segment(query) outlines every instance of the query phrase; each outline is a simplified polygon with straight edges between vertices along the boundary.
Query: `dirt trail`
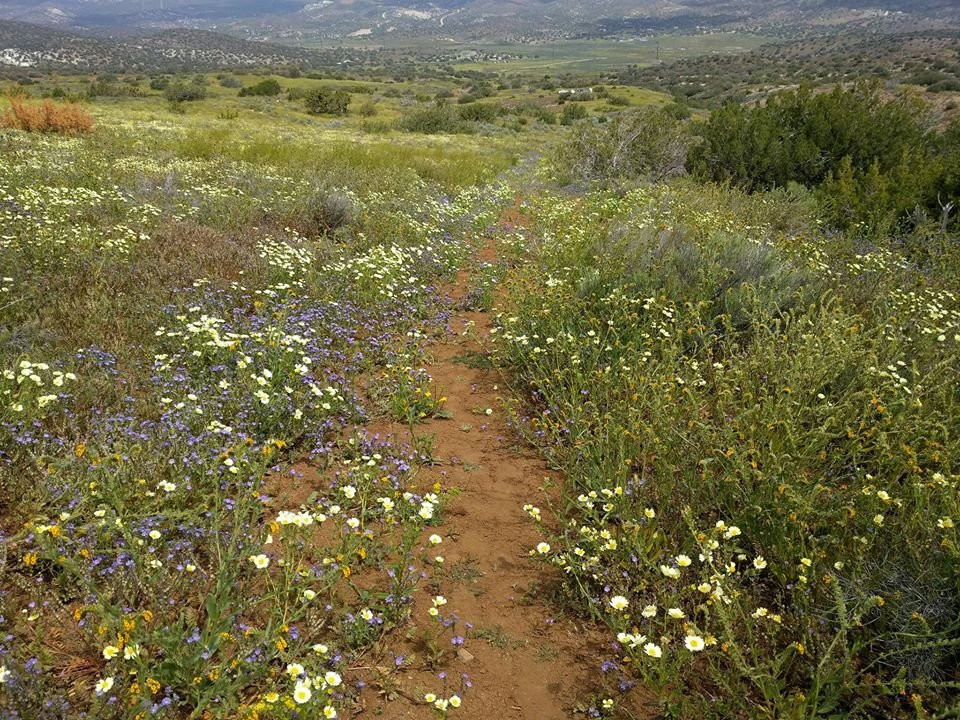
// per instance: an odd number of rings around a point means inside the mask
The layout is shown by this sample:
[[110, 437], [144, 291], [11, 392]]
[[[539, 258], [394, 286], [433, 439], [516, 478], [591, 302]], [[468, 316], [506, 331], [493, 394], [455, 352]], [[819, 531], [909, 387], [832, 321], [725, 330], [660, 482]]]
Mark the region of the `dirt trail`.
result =
[[[463, 360], [482, 351], [491, 327], [490, 313], [457, 311], [450, 320], [451, 333], [429, 349], [432, 362], [425, 367], [448, 399], [444, 409], [450, 416], [417, 426], [417, 434], [434, 434], [433, 455], [441, 464], [420, 470], [416, 483], [424, 487], [438, 480], [445, 490], [456, 488], [461, 491], [445, 511], [443, 524], [434, 530], [445, 538], [441, 547], [446, 573], [439, 589], [462, 622], [474, 625], [465, 646], [472, 658], [455, 658], [445, 670], [455, 686], [460, 673], [468, 673], [473, 684], [452, 716], [471, 719], [516, 718], [569, 718], [574, 703], [595, 677], [602, 649], [597, 633], [575, 619], [556, 619], [541, 583], [545, 574], [529, 558], [529, 552], [540, 540], [533, 523], [522, 510], [524, 503], [542, 504], [544, 479], [558, 480], [541, 459], [522, 444], [507, 424], [500, 398], [504, 387], [497, 371], [472, 367]], [[432, 718], [431, 708], [415, 704], [417, 689], [440, 689], [436, 675], [414, 667], [394, 677], [404, 694], [392, 702], [368, 697], [367, 711], [389, 718]], [[469, 290], [469, 273], [462, 270], [450, 292], [455, 303]], [[425, 614], [430, 598], [421, 592], [414, 615]], [[478, 260], [496, 260], [493, 243], [481, 250]]]

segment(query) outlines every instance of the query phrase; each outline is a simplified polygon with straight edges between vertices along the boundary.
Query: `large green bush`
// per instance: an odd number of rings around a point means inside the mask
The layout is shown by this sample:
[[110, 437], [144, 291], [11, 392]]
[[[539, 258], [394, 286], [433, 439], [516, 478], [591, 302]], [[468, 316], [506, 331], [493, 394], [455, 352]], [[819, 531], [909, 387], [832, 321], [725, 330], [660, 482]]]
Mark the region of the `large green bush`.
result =
[[[700, 179], [731, 183], [751, 191], [785, 186], [792, 182], [819, 188], [828, 219], [842, 228], [862, 230], [876, 236], [896, 230], [916, 208], [922, 216], [941, 216], [945, 204], [959, 200], [955, 180], [960, 144], [957, 131], [941, 133], [931, 129], [924, 107], [912, 96], [886, 97], [877, 85], [861, 84], [849, 89], [838, 87], [828, 93], [817, 93], [808, 87], [771, 96], [765, 104], [748, 107], [730, 102], [711, 114], [707, 120], [695, 126], [702, 141], [690, 152], [688, 167]], [[919, 218], [914, 212], [913, 225]]]
[[828, 93], [815, 93], [810, 87], [774, 95], [763, 105], [748, 107], [730, 102], [714, 112], [698, 129], [703, 141], [691, 154], [690, 167], [698, 176], [717, 181], [730, 181], [743, 187], [761, 189], [784, 185], [791, 180], [811, 187], [822, 182], [837, 169], [844, 157], [849, 157], [854, 168], [865, 169], [875, 160], [886, 173], [898, 163], [905, 148], [924, 149], [928, 140], [918, 106], [907, 97], [885, 101], [876, 85], [862, 85], [850, 90], [838, 88]]

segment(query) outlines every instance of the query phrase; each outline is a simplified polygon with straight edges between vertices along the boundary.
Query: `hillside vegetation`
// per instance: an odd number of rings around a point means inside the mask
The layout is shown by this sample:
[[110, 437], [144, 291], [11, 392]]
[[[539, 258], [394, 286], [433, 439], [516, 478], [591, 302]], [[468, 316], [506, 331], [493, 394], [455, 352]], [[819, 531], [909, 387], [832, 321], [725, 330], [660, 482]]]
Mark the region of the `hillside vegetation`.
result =
[[629, 67], [618, 74], [618, 81], [667, 91], [695, 105], [715, 106], [726, 100], [754, 100], [763, 97], [771, 91], [804, 83], [827, 86], [872, 78], [890, 82], [910, 84], [932, 93], [960, 91], [960, 39], [956, 30], [938, 29], [912, 31], [826, 33], [783, 42], [770, 43], [746, 53], [683, 58], [659, 65]]

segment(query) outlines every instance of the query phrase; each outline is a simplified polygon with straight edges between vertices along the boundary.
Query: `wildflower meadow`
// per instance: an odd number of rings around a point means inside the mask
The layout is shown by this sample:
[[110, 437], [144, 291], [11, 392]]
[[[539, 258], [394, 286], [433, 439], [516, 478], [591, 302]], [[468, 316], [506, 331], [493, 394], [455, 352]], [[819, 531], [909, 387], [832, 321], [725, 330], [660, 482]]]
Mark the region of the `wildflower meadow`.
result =
[[[622, 167], [647, 168], [644, 156], [569, 168], [606, 131], [612, 147], [653, 115], [574, 137], [564, 125], [538, 134], [473, 138], [391, 129], [389, 140], [330, 121], [291, 129], [279, 119], [126, 110], [121, 103], [66, 115], [67, 129], [27, 127], [22, 103], [13, 105], [0, 140], [0, 716], [13, 720], [300, 719], [348, 717], [822, 718], [949, 718], [960, 712], [960, 505], [960, 252], [948, 221], [908, 237], [851, 222], [843, 231], [824, 219], [822, 197], [799, 185], [744, 189], [691, 176], [682, 169], [689, 135], [670, 146], [668, 172], [621, 178]], [[676, 109], [656, 114], [688, 133]]]
[[[150, 156], [132, 136], [117, 137], [114, 158], [87, 138], [15, 134], [2, 138], [3, 259], [0, 489], [5, 520], [0, 669], [4, 717], [291, 717], [338, 717], [357, 690], [346, 664], [410, 620], [413, 594], [436, 563], [432, 551], [442, 538], [429, 530], [444, 513], [444, 489], [419, 490], [412, 481], [417, 466], [430, 460], [407, 445], [375, 441], [361, 429], [372, 408], [358, 394], [358, 377], [376, 375], [376, 393], [402, 420], [414, 420], [438, 404], [414, 397], [430, 378], [408, 369], [421, 361], [427, 339], [442, 331], [450, 309], [437, 287], [468, 256], [480, 231], [496, 219], [504, 188], [482, 184], [432, 196], [425, 183], [414, 183], [406, 200], [392, 194], [330, 188], [329, 203], [341, 203], [354, 218], [346, 245], [299, 232], [311, 219], [295, 215], [298, 204], [314, 212], [317, 182], [240, 163]], [[330, 480], [307, 496], [286, 501], [283, 485], [302, 456]], [[443, 703], [459, 705], [454, 687]]]

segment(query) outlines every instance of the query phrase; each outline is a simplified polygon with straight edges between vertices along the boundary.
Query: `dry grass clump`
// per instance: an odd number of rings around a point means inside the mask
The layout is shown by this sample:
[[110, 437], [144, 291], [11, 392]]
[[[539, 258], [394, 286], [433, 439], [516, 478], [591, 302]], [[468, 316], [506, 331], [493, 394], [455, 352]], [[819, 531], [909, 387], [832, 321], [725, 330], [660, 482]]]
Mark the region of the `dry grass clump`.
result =
[[29, 132], [66, 134], [71, 135], [89, 132], [93, 126], [93, 120], [89, 113], [74, 104], [58, 103], [48, 100], [38, 103], [27, 102], [20, 98], [10, 96], [8, 100], [11, 108], [0, 116], [0, 127], [19, 129]]

